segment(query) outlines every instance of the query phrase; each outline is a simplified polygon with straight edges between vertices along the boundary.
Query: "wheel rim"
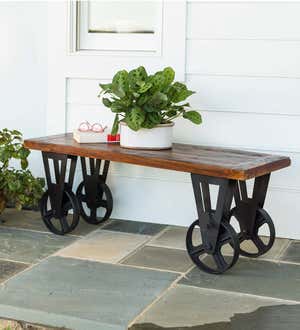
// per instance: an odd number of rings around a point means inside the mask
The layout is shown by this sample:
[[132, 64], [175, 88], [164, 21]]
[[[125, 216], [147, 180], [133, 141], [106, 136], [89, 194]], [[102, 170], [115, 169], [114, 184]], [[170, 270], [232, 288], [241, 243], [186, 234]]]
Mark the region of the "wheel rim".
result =
[[[88, 207], [88, 198], [84, 190], [84, 182], [81, 182], [77, 190], [76, 194], [79, 204], [80, 213], [84, 220], [89, 223], [97, 225], [107, 220], [110, 216], [112, 212], [113, 206], [113, 198], [110, 190], [108, 186], [104, 183], [98, 181], [97, 188], [96, 204], [92, 207]], [[104, 212], [103, 216], [99, 217], [97, 215], [97, 211], [103, 208]]]
[[[208, 273], [215, 274], [221, 274], [230, 268], [237, 262], [239, 255], [239, 241], [237, 236], [234, 230], [230, 224], [222, 221], [220, 225], [220, 231], [216, 246], [215, 253], [207, 253], [202, 243], [195, 245], [193, 242], [193, 235], [195, 235], [195, 231], [198, 227], [200, 237], [201, 237], [200, 230], [199, 221], [195, 220], [191, 225], [188, 230], [186, 238], [186, 242], [187, 250], [192, 260], [199, 268]], [[232, 246], [233, 253], [230, 255], [225, 254], [223, 248], [226, 244]]]
[[[79, 210], [77, 201], [75, 196], [72, 191], [65, 190], [63, 196], [62, 217], [58, 218], [54, 216], [54, 212], [51, 208], [49, 194], [47, 190], [42, 197], [41, 202], [41, 212], [42, 218], [47, 228], [52, 232], [58, 235], [64, 235], [74, 230], [77, 226], [79, 222]], [[70, 210], [73, 210], [73, 214], [68, 215]]]
[[[240, 255], [248, 257], [255, 258], [264, 254], [269, 251], [272, 247], [274, 243], [276, 234], [275, 231], [275, 227], [273, 222], [269, 214], [263, 208], [258, 209], [252, 234], [250, 238], [245, 236], [241, 231], [238, 234], [239, 239], [240, 243]], [[264, 225], [268, 225], [269, 235], [263, 237], [268, 237], [267, 242], [263, 241], [259, 234], [259, 230]], [[248, 251], [243, 247], [242, 243], [246, 241], [251, 241], [256, 248], [258, 252], [252, 252]], [[230, 221], [234, 216], [236, 208], [233, 208], [231, 214]]]

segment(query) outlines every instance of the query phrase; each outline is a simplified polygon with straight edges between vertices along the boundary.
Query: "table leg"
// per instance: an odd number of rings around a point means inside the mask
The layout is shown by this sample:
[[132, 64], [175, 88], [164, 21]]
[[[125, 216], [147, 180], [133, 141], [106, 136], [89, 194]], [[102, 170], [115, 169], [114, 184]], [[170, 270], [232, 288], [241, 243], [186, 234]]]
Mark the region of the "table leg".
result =
[[[234, 196], [236, 206], [231, 210], [230, 214], [229, 221], [236, 219], [239, 225], [240, 229], [238, 236], [241, 243], [245, 241], [251, 241], [256, 248], [257, 251], [249, 251], [249, 248], [245, 247], [241, 244], [240, 252], [241, 255], [249, 257], [257, 257], [269, 251], [273, 245], [275, 238], [275, 228], [272, 220], [269, 214], [263, 208], [267, 192], [270, 176], [269, 174], [255, 178], [253, 193], [251, 197], [248, 195], [246, 183], [245, 181], [239, 181]], [[263, 241], [260, 236], [262, 233], [265, 237]], [[259, 232], [264, 228], [265, 228], [265, 232]], [[270, 234], [267, 237], [266, 234]]]
[[[42, 218], [48, 229], [52, 232], [59, 235], [63, 235], [72, 231], [78, 225], [80, 213], [79, 212], [79, 207], [76, 196], [72, 191], [77, 159], [76, 156], [46, 152], [42, 152], [44, 166], [48, 190], [43, 195], [41, 199], [40, 206]], [[70, 163], [69, 174], [66, 182], [68, 160]], [[51, 171], [50, 164], [53, 164], [53, 172]], [[68, 216], [72, 209], [72, 213], [68, 218]]]
[[[109, 218], [112, 212], [113, 206], [113, 200], [111, 191], [105, 182], [106, 180], [110, 162], [106, 160], [103, 163], [103, 167], [101, 171], [101, 160], [97, 159], [89, 158], [89, 172], [87, 169], [86, 159], [81, 156], [81, 162], [83, 181], [79, 185], [77, 189], [76, 194], [79, 203], [80, 213], [84, 220], [91, 224], [100, 224]], [[100, 217], [101, 210], [105, 212]]]
[[[235, 231], [228, 221], [230, 214], [230, 210], [233, 199], [233, 195], [237, 184], [236, 180], [231, 180], [206, 176], [195, 174], [191, 174], [193, 187], [197, 208], [198, 218], [188, 229], [186, 240], [187, 250], [193, 262], [201, 269], [208, 273], [219, 274], [223, 273], [234, 265], [238, 259], [239, 255], [239, 242], [238, 237]], [[211, 198], [210, 185], [216, 185], [219, 189], [215, 208], [212, 207]], [[225, 256], [224, 251], [225, 246], [228, 246], [228, 250], [232, 252], [230, 256]]]

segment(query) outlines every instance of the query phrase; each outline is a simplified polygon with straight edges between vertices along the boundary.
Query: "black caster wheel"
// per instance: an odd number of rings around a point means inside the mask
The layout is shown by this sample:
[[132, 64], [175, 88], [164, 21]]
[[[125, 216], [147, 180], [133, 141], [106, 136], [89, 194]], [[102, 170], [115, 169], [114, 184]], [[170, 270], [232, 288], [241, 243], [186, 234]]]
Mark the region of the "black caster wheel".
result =
[[[64, 235], [74, 230], [78, 224], [80, 215], [78, 203], [75, 195], [69, 188], [65, 188], [63, 195], [62, 210], [62, 216], [58, 218], [55, 214], [55, 210], [51, 209], [50, 199], [48, 190], [44, 193], [41, 199], [40, 205], [42, 218], [46, 226], [49, 230], [55, 234], [60, 235]], [[73, 214], [69, 214], [70, 210], [73, 210]]]
[[[201, 239], [201, 234], [200, 230], [199, 221], [197, 220], [192, 223], [187, 232], [186, 241], [187, 251], [193, 262], [202, 270], [208, 273], [215, 274], [222, 274], [234, 265], [237, 261], [239, 257], [239, 241], [236, 233], [232, 226], [227, 222], [222, 221], [220, 225], [220, 230], [215, 252], [213, 253], [205, 248], [202, 243], [199, 243]], [[225, 257], [226, 250], [224, 250], [228, 245], [231, 251], [232, 249], [232, 255], [226, 255]], [[194, 244], [193, 240], [195, 237], [198, 243]]]
[[[104, 183], [99, 181], [97, 187], [96, 200], [92, 203], [89, 199], [85, 191], [84, 182], [80, 183], [77, 189], [76, 194], [79, 204], [80, 213], [85, 221], [91, 224], [97, 225], [107, 220], [110, 216], [112, 212], [113, 206], [113, 199], [112, 194], [108, 186]], [[103, 208], [104, 212], [103, 216], [97, 218], [97, 211], [99, 208]]]
[[[254, 258], [258, 257], [264, 254], [271, 249], [274, 243], [276, 234], [275, 233], [275, 227], [273, 222], [269, 214], [263, 209], [261, 208], [257, 210], [253, 233], [251, 234], [244, 233], [240, 230], [238, 234], [239, 239], [240, 243], [240, 254], [247, 257]], [[258, 252], [250, 252], [245, 250], [242, 243], [248, 240], [252, 241], [256, 248]], [[269, 236], [264, 240], [259, 236], [259, 229], [265, 225], [268, 227], [269, 232]], [[235, 217], [236, 208], [232, 208], [231, 213], [230, 222], [232, 219], [232, 217]]]

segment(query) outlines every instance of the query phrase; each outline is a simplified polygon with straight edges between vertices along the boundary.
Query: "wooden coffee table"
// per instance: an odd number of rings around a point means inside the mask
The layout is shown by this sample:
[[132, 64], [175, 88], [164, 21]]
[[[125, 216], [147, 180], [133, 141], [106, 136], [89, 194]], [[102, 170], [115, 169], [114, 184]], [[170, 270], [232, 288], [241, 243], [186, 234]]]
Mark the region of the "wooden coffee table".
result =
[[[157, 151], [125, 149], [115, 144], [79, 144], [74, 141], [71, 133], [25, 140], [24, 145], [28, 148], [42, 151], [44, 165], [48, 189], [44, 194], [41, 200], [41, 211], [43, 220], [50, 231], [56, 234], [63, 235], [72, 231], [78, 224], [80, 216], [89, 223], [98, 225], [110, 217], [113, 207], [113, 198], [110, 190], [106, 183], [110, 161], [126, 163], [191, 173], [192, 182], [198, 215], [198, 219], [192, 223], [187, 232], [186, 241], [187, 250], [194, 263], [201, 269], [207, 272], [217, 274], [223, 273], [234, 265], [240, 255], [251, 257], [256, 257], [265, 253], [272, 247], [275, 237], [275, 228], [270, 215], [263, 209], [271, 172], [290, 166], [290, 158], [281, 156], [230, 149], [182, 144], [173, 144], [173, 148], [169, 150]], [[75, 195], [72, 190], [78, 155], [81, 160], [83, 180], [78, 186]], [[211, 204], [211, 194], [210, 185], [217, 185], [219, 189], [215, 209]], [[247, 240], [252, 241], [258, 250], [253, 253], [242, 248], [240, 244]], [[247, 191], [246, 180], [255, 178], [253, 194], [249, 195]], [[259, 231], [263, 226], [269, 229], [269, 235], [263, 239], [259, 236]], [[240, 227], [237, 233], [230, 223], [235, 217]], [[104, 211], [103, 217], [98, 216], [100, 208]], [[236, 205], [231, 208], [234, 200]], [[227, 254], [230, 248], [231, 254]]]

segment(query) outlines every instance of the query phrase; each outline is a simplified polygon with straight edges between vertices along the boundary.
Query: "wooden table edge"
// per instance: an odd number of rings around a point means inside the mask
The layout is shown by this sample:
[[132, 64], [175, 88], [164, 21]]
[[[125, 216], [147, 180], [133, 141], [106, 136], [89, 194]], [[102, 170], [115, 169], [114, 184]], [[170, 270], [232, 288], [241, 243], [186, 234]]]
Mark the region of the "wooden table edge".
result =
[[[258, 166], [248, 170], [236, 169], [226, 169], [226, 175], [224, 175], [224, 168], [214, 165], [210, 165], [207, 168], [203, 163], [203, 167], [199, 168], [199, 164], [188, 163], [188, 165], [176, 160], [165, 160], [163, 161], [159, 158], [151, 157], [144, 160], [142, 156], [118, 154], [112, 151], [106, 151], [100, 150], [99, 159], [119, 162], [156, 168], [179, 171], [182, 172], [198, 174], [212, 176], [229, 179], [239, 180], [243, 181], [267, 174], [280, 169], [287, 167], [292, 163], [289, 157], [283, 157], [269, 164]], [[24, 142], [24, 146], [29, 149], [57, 153], [72, 155], [82, 157], [98, 158], [94, 150], [84, 149], [84, 152], [80, 146], [73, 146], [59, 145], [60, 151], [56, 151], [57, 144], [49, 142], [45, 143], [41, 142], [36, 139], [26, 139]]]

